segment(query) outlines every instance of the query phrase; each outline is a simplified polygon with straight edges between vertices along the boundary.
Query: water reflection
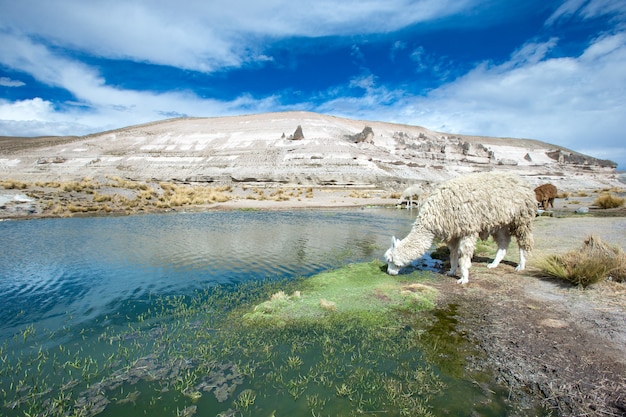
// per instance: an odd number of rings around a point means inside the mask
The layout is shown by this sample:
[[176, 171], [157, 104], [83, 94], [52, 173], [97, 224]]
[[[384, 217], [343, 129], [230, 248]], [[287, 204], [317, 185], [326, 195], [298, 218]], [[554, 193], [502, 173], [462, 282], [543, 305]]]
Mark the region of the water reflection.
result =
[[0, 333], [34, 321], [53, 328], [60, 325], [60, 319], [67, 314], [83, 320], [112, 313], [128, 300], [142, 300], [149, 294], [187, 294], [196, 289], [219, 283], [236, 283], [258, 278], [308, 275], [352, 261], [369, 260], [379, 256], [387, 248], [390, 234], [404, 235], [411, 226], [410, 212], [397, 210], [371, 209], [367, 210], [317, 210], [256, 212], [244, 211], [170, 214], [123, 217], [30, 220], [0, 222], [0, 289], [3, 305], [0, 315]]

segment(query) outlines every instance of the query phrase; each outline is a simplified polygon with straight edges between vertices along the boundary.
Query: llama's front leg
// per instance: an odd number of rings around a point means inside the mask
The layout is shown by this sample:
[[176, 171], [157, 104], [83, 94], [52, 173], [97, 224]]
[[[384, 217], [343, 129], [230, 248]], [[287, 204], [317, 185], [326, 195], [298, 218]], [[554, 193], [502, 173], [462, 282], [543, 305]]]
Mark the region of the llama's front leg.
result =
[[471, 259], [473, 255], [475, 247], [477, 236], [473, 234], [472, 236], [464, 237], [460, 240], [459, 245], [459, 264], [461, 271], [461, 278], [457, 282], [460, 284], [464, 284], [468, 283], [469, 279], [469, 270], [471, 266]]
[[494, 268], [498, 266], [505, 256], [506, 252], [511, 240], [511, 236], [507, 228], [500, 228], [492, 235], [494, 239], [497, 243], [498, 248], [495, 257], [493, 261], [486, 266], [489, 268]]
[[520, 248], [519, 253], [519, 263], [515, 270], [517, 273], [517, 271], [521, 271], [525, 269], [526, 257], [526, 252], [525, 250]]
[[455, 275], [458, 267], [459, 257], [459, 239], [453, 239], [448, 242], [447, 246], [449, 250], [450, 254], [450, 269], [447, 273], [450, 277]]

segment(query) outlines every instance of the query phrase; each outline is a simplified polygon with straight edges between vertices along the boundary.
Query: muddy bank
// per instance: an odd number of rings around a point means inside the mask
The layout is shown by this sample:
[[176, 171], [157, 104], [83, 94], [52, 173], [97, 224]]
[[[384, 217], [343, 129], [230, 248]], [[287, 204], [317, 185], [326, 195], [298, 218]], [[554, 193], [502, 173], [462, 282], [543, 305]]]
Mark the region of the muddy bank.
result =
[[577, 247], [587, 235], [594, 233], [607, 242], [626, 247], [626, 218], [565, 218], [539, 218], [536, 225], [536, 248], [527, 270], [522, 273], [515, 273], [516, 260], [513, 243], [504, 264], [494, 270], [486, 269], [487, 257], [475, 256], [468, 286], [458, 286], [453, 278], [443, 276], [434, 284], [440, 291], [439, 305], [442, 309], [453, 304], [458, 322], [456, 331], [466, 334], [471, 341], [484, 355], [472, 358], [471, 369], [493, 369], [497, 382], [509, 387], [511, 397], [517, 402], [524, 403], [524, 397], [542, 399], [544, 406], [558, 416], [626, 416], [626, 285], [612, 282], [603, 282], [583, 290], [547, 277], [532, 264], [548, 253], [562, 253]]

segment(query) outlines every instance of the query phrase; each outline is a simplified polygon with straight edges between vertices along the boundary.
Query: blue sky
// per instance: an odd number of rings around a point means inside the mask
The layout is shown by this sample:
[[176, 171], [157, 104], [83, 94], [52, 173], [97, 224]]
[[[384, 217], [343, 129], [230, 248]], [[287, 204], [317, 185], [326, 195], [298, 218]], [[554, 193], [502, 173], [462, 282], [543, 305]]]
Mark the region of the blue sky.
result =
[[0, 135], [23, 136], [48, 135], [80, 135], [178, 116], [219, 116], [293, 110], [305, 110], [349, 118], [411, 124], [451, 133], [539, 139], [617, 163], [626, 170], [626, 0], [511, 1], [507, 0], [315, 0], [190, 0], [184, 1], [150, 0], [0, 0]]

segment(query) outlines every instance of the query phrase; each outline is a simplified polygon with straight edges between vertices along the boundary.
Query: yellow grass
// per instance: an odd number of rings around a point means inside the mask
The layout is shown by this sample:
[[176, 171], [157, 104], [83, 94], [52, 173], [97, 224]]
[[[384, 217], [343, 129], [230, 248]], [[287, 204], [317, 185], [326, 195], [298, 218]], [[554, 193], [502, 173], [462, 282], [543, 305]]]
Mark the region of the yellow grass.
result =
[[615, 208], [620, 207], [624, 205], [624, 199], [613, 195], [609, 193], [605, 193], [596, 198], [593, 204], [603, 209]]
[[28, 187], [28, 183], [27, 183], [12, 179], [6, 179], [8, 180], [1, 181], [0, 184], [4, 189], [25, 189]]
[[178, 185], [166, 183], [161, 183], [160, 186], [164, 191], [155, 204], [158, 207], [176, 207], [188, 205], [199, 205], [225, 202], [230, 200], [232, 197], [224, 192], [231, 189], [228, 186], [214, 187]]
[[96, 192], [94, 192], [92, 199], [93, 202], [95, 203], [99, 203], [104, 202], [111, 201], [112, 197], [109, 195], [103, 194], [99, 194]]
[[574, 284], [585, 287], [601, 281], [609, 279], [616, 282], [626, 282], [626, 255], [620, 247], [606, 244], [599, 237], [589, 236], [580, 249], [568, 252], [562, 255], [551, 255], [539, 261], [538, 266], [548, 275], [568, 281]]
[[369, 193], [361, 191], [356, 190], [352, 190], [349, 196], [352, 198], [371, 198], [371, 196]]
[[145, 190], [149, 187], [144, 183], [136, 181], [124, 179], [120, 177], [116, 176], [108, 176], [106, 177], [114, 183], [109, 185], [119, 188], [123, 188], [133, 190]]

